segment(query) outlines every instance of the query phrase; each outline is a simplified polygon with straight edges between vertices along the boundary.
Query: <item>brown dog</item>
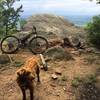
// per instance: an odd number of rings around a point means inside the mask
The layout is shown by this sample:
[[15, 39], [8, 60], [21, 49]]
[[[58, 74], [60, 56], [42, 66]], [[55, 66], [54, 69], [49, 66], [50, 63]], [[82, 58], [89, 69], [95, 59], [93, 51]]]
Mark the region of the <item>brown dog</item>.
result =
[[37, 79], [39, 79], [36, 81], [40, 82], [39, 74], [40, 72], [39, 68], [40, 64], [39, 66], [39, 59], [40, 61], [39, 57], [33, 57], [29, 59], [28, 59], [23, 67], [20, 68], [17, 72], [17, 82], [22, 92], [23, 98], [23, 100], [26, 100], [26, 90], [29, 89], [30, 93], [30, 100], [34, 100], [34, 96], [33, 95], [34, 91], [34, 87], [33, 82], [34, 84], [33, 80], [34, 82], [35, 75], [37, 75]]

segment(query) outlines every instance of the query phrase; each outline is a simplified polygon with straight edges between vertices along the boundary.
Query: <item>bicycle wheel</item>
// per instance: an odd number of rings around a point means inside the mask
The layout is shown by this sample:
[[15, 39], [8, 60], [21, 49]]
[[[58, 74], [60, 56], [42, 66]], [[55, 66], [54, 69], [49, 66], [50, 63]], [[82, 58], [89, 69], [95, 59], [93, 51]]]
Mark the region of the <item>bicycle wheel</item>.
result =
[[17, 37], [13, 36], [8, 36], [4, 38], [1, 42], [1, 51], [4, 53], [8, 53], [9, 54], [13, 53], [17, 51], [19, 47], [19, 39]]
[[37, 54], [41, 54], [45, 52], [45, 51], [48, 47], [48, 41], [44, 38], [40, 36], [38, 36], [33, 38], [32, 38], [29, 43], [29, 48], [32, 53]]

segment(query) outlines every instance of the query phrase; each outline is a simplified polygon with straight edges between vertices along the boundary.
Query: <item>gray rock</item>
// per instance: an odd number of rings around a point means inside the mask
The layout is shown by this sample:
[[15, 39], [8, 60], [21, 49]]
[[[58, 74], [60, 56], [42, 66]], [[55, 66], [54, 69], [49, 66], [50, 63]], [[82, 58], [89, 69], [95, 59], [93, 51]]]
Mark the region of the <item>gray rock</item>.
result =
[[62, 47], [58, 46], [54, 46], [56, 47], [52, 47], [47, 50], [44, 54], [46, 56], [48, 57], [46, 58], [49, 58], [53, 60], [73, 60], [72, 56], [69, 52], [65, 51]]
[[94, 53], [95, 49], [94, 51], [95, 48], [89, 47], [91, 48], [86, 48], [86, 52], [90, 53]]

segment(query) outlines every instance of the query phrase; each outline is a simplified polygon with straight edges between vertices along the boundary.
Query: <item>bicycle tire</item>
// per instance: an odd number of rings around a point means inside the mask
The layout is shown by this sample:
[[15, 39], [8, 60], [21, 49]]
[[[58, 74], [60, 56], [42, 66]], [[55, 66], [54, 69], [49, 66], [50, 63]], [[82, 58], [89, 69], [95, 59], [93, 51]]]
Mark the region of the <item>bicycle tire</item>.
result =
[[[15, 36], [6, 36], [6, 37], [2, 39], [1, 44], [1, 50], [3, 53], [10, 54], [15, 53], [19, 48], [19, 39]], [[18, 44], [16, 47], [17, 48], [15, 48], [11, 51], [5, 51], [3, 47], [3, 44], [6, 40], [7, 39], [10, 38], [16, 39], [16, 40]]]
[[[37, 37], [33, 37], [29, 42], [29, 48], [32, 53], [36, 54], [40, 54], [44, 53], [47, 48], [48, 50], [48, 43], [47, 39], [44, 39], [46, 38], [39, 36], [35, 36]], [[32, 48], [31, 44], [32, 46], [32, 41], [34, 44], [33, 40], [34, 41], [38, 39], [41, 39], [41, 41], [44, 41], [45, 45], [42, 45], [46, 47], [42, 50], [40, 47], [41, 51], [36, 51], [36, 49]]]

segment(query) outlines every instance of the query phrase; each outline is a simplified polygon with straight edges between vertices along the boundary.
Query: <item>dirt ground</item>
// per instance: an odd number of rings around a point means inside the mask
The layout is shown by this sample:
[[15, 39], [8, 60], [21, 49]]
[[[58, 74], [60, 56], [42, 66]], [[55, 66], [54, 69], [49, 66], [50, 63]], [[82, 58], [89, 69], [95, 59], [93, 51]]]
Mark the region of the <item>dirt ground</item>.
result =
[[[87, 76], [92, 74], [96, 72], [98, 68], [99, 65], [100, 67], [100, 64], [89, 61], [93, 58], [90, 58], [91, 54], [83, 54], [79, 55], [73, 55], [74, 60], [66, 61], [49, 61], [48, 64], [49, 68], [48, 71], [44, 71], [42, 68], [40, 74], [41, 83], [39, 85], [35, 80], [34, 86], [35, 84], [35, 89], [34, 94], [35, 100], [76, 100], [75, 90], [77, 90], [77, 88], [73, 88], [72, 83], [75, 77], [81, 77], [79, 78], [87, 77]], [[21, 92], [16, 82], [16, 70], [20, 67], [16, 67], [16, 64], [10, 63], [11, 64], [1, 65], [0, 66], [0, 100], [22, 100], [22, 97]], [[16, 54], [10, 55], [13, 56], [15, 60], [21, 61], [25, 61], [28, 57], [33, 56], [29, 51], [23, 52], [20, 51]], [[61, 73], [61, 75], [57, 74], [57, 77], [59, 77], [55, 80], [53, 80], [51, 76], [57, 71], [58, 69]], [[27, 100], [29, 100], [29, 91], [27, 91]]]

